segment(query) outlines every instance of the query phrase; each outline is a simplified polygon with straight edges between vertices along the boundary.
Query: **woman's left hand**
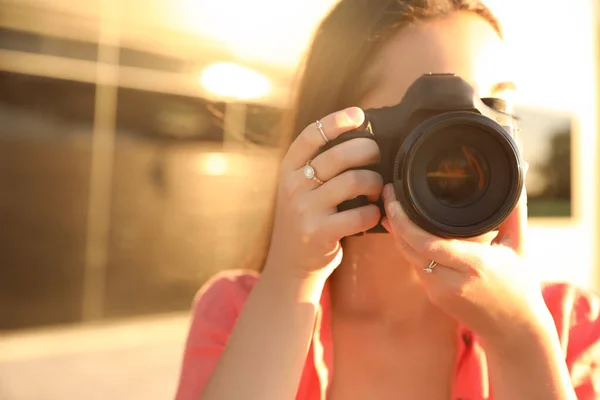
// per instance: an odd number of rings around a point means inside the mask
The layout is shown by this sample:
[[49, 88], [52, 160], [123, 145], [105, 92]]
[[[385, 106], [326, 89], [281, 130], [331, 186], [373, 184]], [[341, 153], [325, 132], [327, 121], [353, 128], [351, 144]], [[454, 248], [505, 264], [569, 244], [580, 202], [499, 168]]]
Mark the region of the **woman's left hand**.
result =
[[[395, 237], [419, 276], [432, 302], [477, 334], [485, 342], [517, 344], [516, 340], [535, 337], [548, 328], [552, 320], [541, 293], [540, 283], [524, 260], [524, 233], [527, 222], [526, 194], [524, 189], [518, 205], [505, 222], [501, 225], [495, 238], [484, 243], [468, 240], [446, 239], [435, 236], [417, 227], [408, 217], [395, 197], [393, 187], [390, 183], [385, 187], [383, 196], [387, 215], [382, 223]], [[432, 261], [438, 262], [431, 274], [423, 271]]]

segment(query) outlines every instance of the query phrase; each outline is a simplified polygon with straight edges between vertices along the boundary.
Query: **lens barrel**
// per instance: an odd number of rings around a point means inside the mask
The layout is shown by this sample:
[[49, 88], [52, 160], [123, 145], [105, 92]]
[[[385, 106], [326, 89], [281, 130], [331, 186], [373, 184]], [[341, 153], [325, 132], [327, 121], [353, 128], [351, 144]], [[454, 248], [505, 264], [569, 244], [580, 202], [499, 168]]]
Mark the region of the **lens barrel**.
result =
[[495, 121], [478, 113], [463, 111], [454, 111], [437, 115], [422, 122], [406, 137], [396, 156], [393, 175], [396, 194], [406, 213], [418, 226], [435, 235], [448, 238], [465, 238], [477, 236], [495, 229], [508, 217], [519, 201], [523, 186], [524, 177], [523, 164], [518, 147], [510, 132]]

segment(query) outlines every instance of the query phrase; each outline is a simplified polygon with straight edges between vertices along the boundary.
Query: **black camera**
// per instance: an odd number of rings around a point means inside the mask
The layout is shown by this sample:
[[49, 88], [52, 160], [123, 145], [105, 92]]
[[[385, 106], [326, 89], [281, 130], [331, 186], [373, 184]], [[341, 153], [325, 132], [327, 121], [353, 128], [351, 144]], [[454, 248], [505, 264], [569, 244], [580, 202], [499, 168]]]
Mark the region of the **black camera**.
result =
[[[410, 87], [400, 103], [392, 107], [365, 110], [365, 123], [360, 128], [344, 134], [324, 147], [323, 151], [342, 142], [361, 137], [375, 140], [381, 152], [379, 164], [362, 167], [380, 172], [385, 183], [393, 182], [396, 195], [405, 211], [414, 223], [432, 234], [447, 238], [464, 238], [477, 236], [495, 229], [506, 219], [518, 203], [524, 182], [523, 162], [514, 135], [518, 128], [516, 118], [506, 112], [506, 103], [500, 99], [479, 97], [474, 88], [456, 74], [427, 74], [416, 80]], [[368, 201], [364, 195], [339, 205], [339, 211], [367, 205]], [[371, 232], [386, 232], [379, 223]], [[385, 212], [381, 199], [378, 204], [384, 216]]]

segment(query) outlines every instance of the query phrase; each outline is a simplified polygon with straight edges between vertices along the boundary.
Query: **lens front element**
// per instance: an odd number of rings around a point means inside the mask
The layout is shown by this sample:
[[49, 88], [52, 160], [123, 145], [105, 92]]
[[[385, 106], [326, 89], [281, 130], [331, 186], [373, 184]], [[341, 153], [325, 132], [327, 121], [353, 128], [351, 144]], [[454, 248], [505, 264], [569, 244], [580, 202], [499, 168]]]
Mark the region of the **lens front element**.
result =
[[414, 128], [407, 136], [397, 153], [394, 165], [394, 173], [396, 194], [409, 218], [423, 229], [438, 236], [449, 238], [474, 237], [497, 228], [508, 216], [519, 200], [524, 178], [521, 157], [516, 143], [507, 130], [493, 120], [483, 115], [466, 111], [456, 111], [440, 114], [425, 120]]
[[488, 164], [481, 154], [472, 147], [465, 145], [460, 146], [454, 146], [443, 150], [428, 163], [426, 174], [427, 182], [432, 193], [438, 201], [450, 207], [464, 207], [475, 203], [486, 193], [490, 180], [490, 173]]

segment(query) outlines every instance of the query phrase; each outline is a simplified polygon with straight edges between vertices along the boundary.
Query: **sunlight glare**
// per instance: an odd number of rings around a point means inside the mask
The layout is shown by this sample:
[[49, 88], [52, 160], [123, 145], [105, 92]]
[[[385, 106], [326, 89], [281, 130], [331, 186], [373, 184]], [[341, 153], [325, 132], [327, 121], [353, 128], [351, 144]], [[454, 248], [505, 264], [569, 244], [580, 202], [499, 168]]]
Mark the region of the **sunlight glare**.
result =
[[221, 153], [209, 153], [203, 155], [199, 166], [200, 172], [205, 175], [214, 176], [220, 176], [225, 175], [228, 171], [229, 163], [226, 155]]
[[276, 65], [289, 66], [296, 65], [307, 45], [315, 26], [335, 1], [331, 0], [306, 0], [300, 1], [260, 0], [247, 1], [243, 0], [180, 0], [177, 4], [177, 19], [186, 29], [206, 36], [226, 47], [237, 56], [247, 60], [258, 60]]
[[223, 98], [243, 100], [257, 99], [266, 96], [271, 90], [271, 85], [268, 79], [264, 75], [252, 70], [234, 63], [225, 62], [213, 64], [205, 68], [202, 72], [199, 78], [199, 83], [207, 90], [213, 94]]

